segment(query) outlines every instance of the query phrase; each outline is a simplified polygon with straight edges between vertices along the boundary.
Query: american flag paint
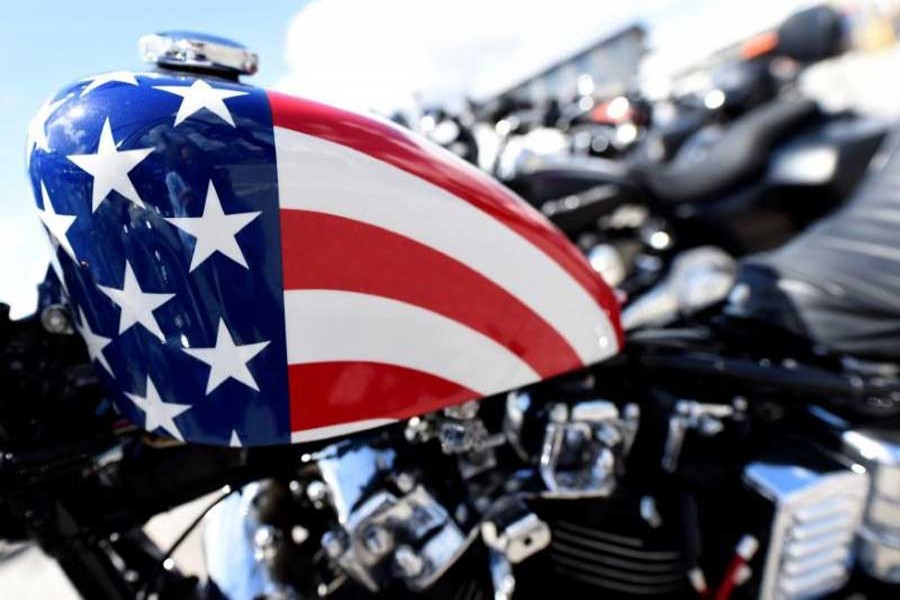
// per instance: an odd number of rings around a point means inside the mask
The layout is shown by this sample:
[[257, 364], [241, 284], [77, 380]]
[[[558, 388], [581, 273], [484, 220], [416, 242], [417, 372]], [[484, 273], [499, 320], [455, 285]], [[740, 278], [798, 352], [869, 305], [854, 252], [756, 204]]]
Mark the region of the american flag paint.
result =
[[572, 245], [539, 214], [482, 173], [410, 133], [379, 120], [227, 81], [158, 73], [116, 72], [79, 81], [49, 100], [31, 123], [27, 148], [30, 176], [41, 218], [50, 236], [56, 269], [67, 291], [75, 322], [111, 398], [122, 413], [145, 429], [185, 441], [223, 445], [267, 445], [318, 439], [375, 426], [501, 392], [603, 360], [618, 351], [623, 342], [615, 298]]

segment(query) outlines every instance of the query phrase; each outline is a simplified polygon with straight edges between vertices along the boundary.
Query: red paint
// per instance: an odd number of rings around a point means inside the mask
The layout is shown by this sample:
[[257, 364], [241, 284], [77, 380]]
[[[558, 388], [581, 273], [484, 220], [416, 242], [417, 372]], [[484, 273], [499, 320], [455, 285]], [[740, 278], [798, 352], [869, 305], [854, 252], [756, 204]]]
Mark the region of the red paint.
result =
[[619, 306], [611, 290], [590, 267], [577, 248], [543, 216], [514, 194], [467, 163], [394, 125], [333, 107], [273, 92], [268, 92], [274, 125], [322, 138], [360, 151], [442, 188], [473, 205], [520, 235], [553, 259], [590, 294], [607, 315], [616, 333], [620, 347], [625, 343], [619, 316]]
[[[289, 365], [288, 374], [291, 393], [291, 428], [293, 432], [363, 420], [391, 418], [402, 419], [435, 411], [444, 407], [480, 397], [476, 392], [426, 373], [398, 366], [365, 362], [330, 362], [293, 365]], [[314, 398], [315, 402], [304, 402], [304, 398]]]
[[284, 285], [286, 290], [309, 289], [334, 289], [372, 294], [417, 305], [462, 323], [504, 345], [519, 356], [544, 378], [582, 367], [579, 357], [560, 334], [523, 303], [487, 278], [458, 261], [421, 243], [378, 227], [341, 217], [311, 211], [281, 210]]

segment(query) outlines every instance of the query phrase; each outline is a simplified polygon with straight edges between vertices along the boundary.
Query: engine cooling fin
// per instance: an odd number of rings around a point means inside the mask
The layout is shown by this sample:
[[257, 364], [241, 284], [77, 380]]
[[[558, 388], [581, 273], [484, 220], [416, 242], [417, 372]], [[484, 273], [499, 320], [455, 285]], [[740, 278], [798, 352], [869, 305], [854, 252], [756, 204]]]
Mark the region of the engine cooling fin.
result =
[[567, 505], [559, 503], [542, 512], [552, 531], [551, 543], [547, 553], [550, 567], [572, 590], [587, 594], [603, 593], [603, 598], [679, 598], [688, 594], [687, 561], [679, 543], [677, 533], [666, 527], [652, 528], [641, 518], [636, 509], [638, 503], [632, 498], [613, 499], [599, 516], [596, 504], [590, 509], [578, 502]]

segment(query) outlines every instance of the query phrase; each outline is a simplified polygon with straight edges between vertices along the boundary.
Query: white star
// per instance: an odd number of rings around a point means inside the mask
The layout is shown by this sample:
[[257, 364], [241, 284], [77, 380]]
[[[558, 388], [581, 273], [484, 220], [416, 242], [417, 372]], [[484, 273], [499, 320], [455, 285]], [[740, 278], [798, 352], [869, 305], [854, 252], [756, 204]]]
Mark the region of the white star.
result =
[[111, 338], [107, 338], [99, 335], [92, 331], [83, 310], [79, 307], [79, 315], [81, 324], [79, 330], [85, 342], [91, 362], [96, 361], [105, 368], [110, 375], [114, 376], [111, 368], [102, 350], [112, 342]]
[[176, 115], [174, 126], [178, 125], [197, 112], [204, 108], [212, 112], [233, 127], [235, 126], [233, 119], [223, 100], [231, 98], [246, 95], [247, 92], [236, 91], [214, 88], [201, 79], [197, 79], [191, 86], [155, 86], [153, 88], [183, 97], [183, 99]]
[[67, 237], [66, 233], [77, 218], [75, 215], [69, 215], [59, 214], [55, 211], [45, 186], [41, 181], [41, 189], [43, 201], [43, 209], [38, 209], [40, 218], [50, 234], [52, 239], [63, 248], [72, 259], [77, 261], [74, 251]]
[[127, 174], [152, 152], [154, 148], [147, 148], [119, 151], [114, 140], [109, 119], [107, 117], [102, 129], [96, 154], [70, 155], [67, 158], [93, 177], [92, 204], [92, 213], [96, 210], [111, 191], [116, 191], [142, 208], [144, 205]]
[[214, 348], [184, 348], [184, 352], [210, 366], [210, 371], [206, 391], [207, 396], [227, 379], [232, 378], [259, 392], [258, 387], [246, 364], [251, 360], [268, 345], [269, 341], [240, 345], [236, 345], [232, 336], [226, 326], [224, 319], [220, 319]]
[[161, 427], [174, 438], [183, 441], [183, 436], [174, 422], [174, 418], [190, 409], [190, 405], [167, 403], [162, 401], [152, 381], [148, 374], [146, 382], [146, 389], [144, 397], [126, 392], [126, 396], [145, 413], [145, 422], [144, 429], [151, 432]]
[[236, 430], [233, 430], [231, 436], [229, 443], [229, 447], [242, 447], [242, 444]]
[[30, 164], [30, 157], [35, 148], [39, 148], [45, 151], [49, 151], [49, 144], [46, 129], [46, 122], [53, 114], [68, 98], [68, 96], [60, 100], [54, 102], [48, 101], [44, 103], [29, 123], [28, 130], [26, 150], [26, 162]]
[[120, 317], [118, 334], [121, 334], [136, 323], [140, 323], [151, 333], [164, 342], [165, 338], [153, 314], [155, 310], [173, 298], [175, 294], [163, 293], [147, 293], [143, 292], [129, 263], [126, 261], [123, 285], [122, 289], [103, 286], [98, 286], [101, 291], [120, 307]]
[[80, 96], [85, 96], [93, 90], [112, 82], [116, 82], [129, 84], [135, 86], [139, 85], [134, 73], [127, 71], [116, 71], [91, 77], [84, 80], [91, 82], [81, 91]]
[[235, 235], [262, 213], [253, 212], [224, 214], [216, 189], [210, 180], [202, 217], [174, 218], [165, 218], [169, 223], [183, 230], [196, 238], [189, 271], [193, 271], [215, 252], [219, 252], [245, 268], [249, 268]]
[[50, 244], [50, 265], [57, 276], [60, 283], [64, 291], [68, 294], [68, 288], [65, 279], [61, 262], [59, 261], [58, 252], [59, 245], [54, 238], [48, 236], [48, 240]]

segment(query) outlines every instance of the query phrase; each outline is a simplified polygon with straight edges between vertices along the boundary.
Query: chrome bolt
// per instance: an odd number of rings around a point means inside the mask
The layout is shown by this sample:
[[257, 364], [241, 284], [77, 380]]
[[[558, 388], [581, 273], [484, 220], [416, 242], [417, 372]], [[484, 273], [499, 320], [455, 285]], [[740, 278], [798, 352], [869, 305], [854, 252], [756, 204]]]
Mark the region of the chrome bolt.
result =
[[420, 575], [424, 570], [425, 564], [423, 559], [410, 547], [405, 544], [397, 548], [394, 556], [394, 560], [397, 567], [402, 576], [406, 578], [414, 578]]
[[443, 412], [446, 417], [459, 420], [469, 420], [474, 419], [477, 415], [479, 407], [478, 401], [472, 400], [459, 405], [445, 408]]
[[469, 516], [469, 512], [468, 507], [464, 504], [459, 504], [456, 509], [454, 513], [455, 518], [458, 523], [463, 523], [467, 520]]
[[636, 420], [640, 418], [640, 407], [636, 404], [630, 403], [625, 406], [624, 411], [624, 419], [627, 421], [632, 421]]
[[253, 539], [255, 547], [262, 549], [270, 546], [273, 542], [275, 536], [272, 528], [268, 526], [261, 526], [255, 531]]
[[653, 528], [659, 528], [662, 524], [662, 519], [656, 506], [655, 498], [651, 496], [643, 496], [640, 501], [640, 513], [643, 520]]
[[566, 405], [562, 404], [555, 404], [551, 409], [549, 414], [549, 418], [551, 422], [556, 423], [565, 423], [568, 419], [568, 409]]
[[714, 417], [704, 415], [699, 419], [698, 428], [700, 433], [705, 436], [714, 436], [721, 432], [724, 428], [723, 423], [718, 419]]
[[417, 417], [413, 417], [408, 421], [404, 431], [404, 436], [409, 443], [421, 443], [427, 441], [431, 436], [431, 425], [427, 420]]
[[328, 494], [328, 488], [322, 481], [314, 480], [309, 482], [306, 488], [306, 492], [307, 496], [312, 503], [318, 507], [323, 504]]
[[416, 484], [415, 479], [412, 475], [406, 472], [400, 472], [396, 477], [396, 483], [398, 488], [402, 493], [406, 494], [412, 491]]
[[41, 323], [45, 330], [54, 334], [69, 334], [73, 332], [71, 321], [68, 312], [64, 306], [60, 304], [54, 304], [45, 307], [41, 313]]
[[309, 531], [301, 525], [295, 525], [291, 530], [291, 539], [295, 544], [299, 545], [306, 541], [309, 537]]
[[371, 525], [364, 530], [363, 537], [363, 542], [367, 550], [374, 555], [381, 556], [385, 554], [390, 548], [393, 542], [393, 537], [389, 531], [383, 527], [378, 525]]
[[333, 531], [326, 531], [322, 537], [321, 544], [327, 555], [334, 560], [338, 559], [344, 552], [345, 548], [343, 540], [341, 535]]

